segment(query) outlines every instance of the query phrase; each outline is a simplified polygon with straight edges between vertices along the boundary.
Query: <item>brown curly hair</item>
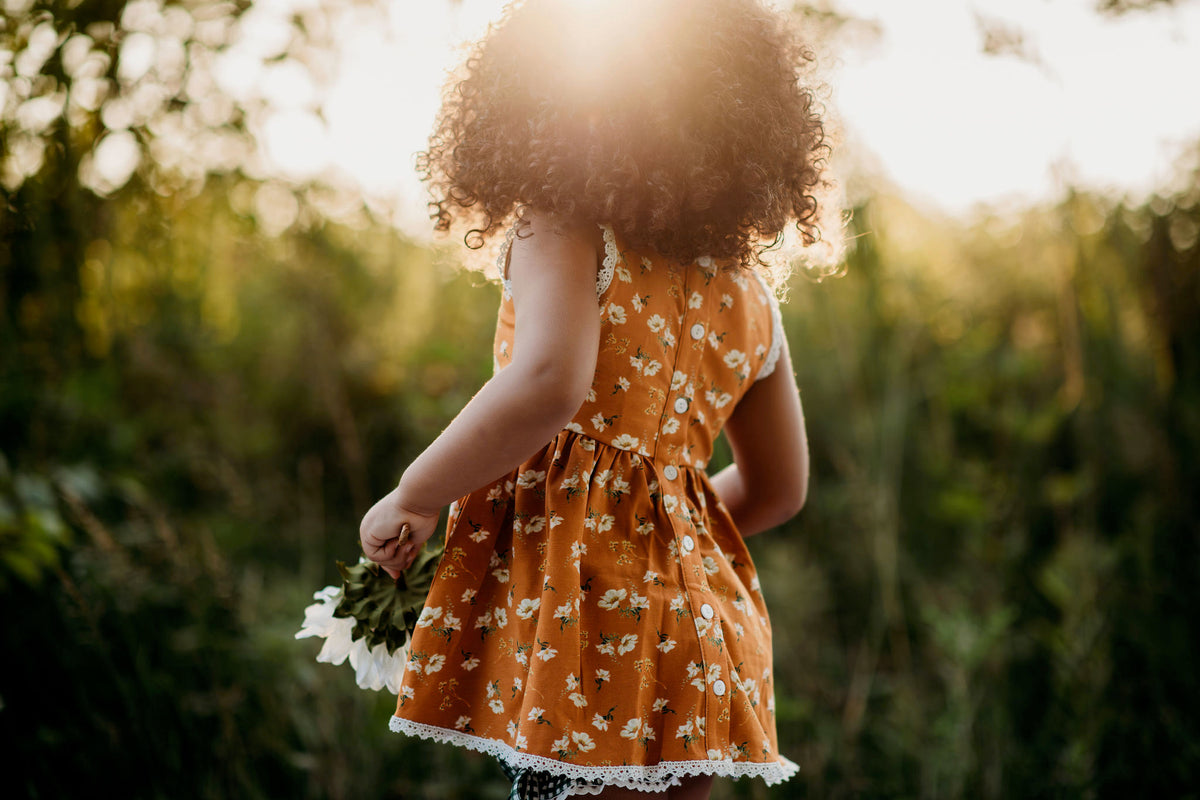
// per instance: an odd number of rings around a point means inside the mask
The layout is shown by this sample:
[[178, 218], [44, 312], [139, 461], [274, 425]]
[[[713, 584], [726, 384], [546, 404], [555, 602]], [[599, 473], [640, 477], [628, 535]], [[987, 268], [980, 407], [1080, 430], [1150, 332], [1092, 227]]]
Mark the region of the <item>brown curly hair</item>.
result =
[[817, 194], [829, 184], [824, 175], [829, 148], [820, 105], [812, 88], [801, 83], [815, 61], [812, 52], [799, 41], [786, 17], [752, 0], [527, 0], [513, 3], [470, 51], [463, 69], [449, 85], [427, 150], [418, 155], [417, 168], [432, 190], [431, 215], [439, 232], [467, 222], [466, 245], [476, 249], [512, 218], [531, 208], [563, 219], [610, 224], [633, 249], [645, 248], [686, 263], [704, 254], [730, 265], [761, 265], [763, 253], [780, 242], [785, 228], [793, 222], [806, 246], [819, 240]]

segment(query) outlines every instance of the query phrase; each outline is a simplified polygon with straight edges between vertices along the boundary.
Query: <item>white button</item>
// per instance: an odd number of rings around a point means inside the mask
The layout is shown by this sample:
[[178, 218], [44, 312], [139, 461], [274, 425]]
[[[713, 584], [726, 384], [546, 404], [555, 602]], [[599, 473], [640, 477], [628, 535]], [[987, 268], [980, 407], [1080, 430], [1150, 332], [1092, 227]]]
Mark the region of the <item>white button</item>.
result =
[[703, 338], [705, 334], [705, 329], [702, 323], [696, 323], [691, 327], [690, 332], [691, 337], [696, 340], [699, 340]]
[[726, 685], [723, 680], [718, 679], [713, 683], [712, 688], [714, 694], [719, 697], [724, 695], [726, 691]]
[[711, 620], [714, 615], [714, 610], [711, 605], [706, 603], [702, 605], [700, 611], [704, 619]]
[[678, 469], [673, 465], [668, 465], [664, 467], [663, 472], [664, 476], [669, 480], [675, 480], [678, 476]]
[[682, 540], [682, 547], [685, 552], [690, 552], [694, 549], [695, 545], [694, 539], [689, 535], [685, 535]]
[[676, 413], [681, 414], [686, 413], [689, 407], [689, 403], [687, 399], [681, 397], [676, 400], [674, 404], [674, 409]]

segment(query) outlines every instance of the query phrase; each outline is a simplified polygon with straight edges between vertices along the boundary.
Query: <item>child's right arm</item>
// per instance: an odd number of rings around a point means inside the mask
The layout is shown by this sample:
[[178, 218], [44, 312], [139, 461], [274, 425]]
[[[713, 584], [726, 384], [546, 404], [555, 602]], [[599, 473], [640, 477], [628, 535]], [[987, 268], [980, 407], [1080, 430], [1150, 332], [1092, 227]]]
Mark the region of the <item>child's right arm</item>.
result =
[[[441, 507], [507, 473], [548, 443], [578, 410], [592, 382], [599, 342], [600, 320], [596, 292], [597, 258], [594, 233], [584, 228], [561, 229], [546, 219], [534, 216], [527, 234], [513, 240], [509, 272], [516, 316], [512, 361], [486, 384], [432, 444], [405, 471], [397, 487], [367, 512], [359, 531], [366, 556], [392, 571], [405, 569], [434, 530]], [[410, 524], [411, 535], [407, 545], [396, 541], [403, 524]]]
[[786, 340], [782, 344], [777, 368], [770, 375], [755, 383], [737, 405], [724, 430], [733, 452], [734, 463], [712, 478], [713, 487], [729, 511], [744, 538], [784, 523], [798, 512], [806, 501], [809, 472], [808, 444], [804, 419]]

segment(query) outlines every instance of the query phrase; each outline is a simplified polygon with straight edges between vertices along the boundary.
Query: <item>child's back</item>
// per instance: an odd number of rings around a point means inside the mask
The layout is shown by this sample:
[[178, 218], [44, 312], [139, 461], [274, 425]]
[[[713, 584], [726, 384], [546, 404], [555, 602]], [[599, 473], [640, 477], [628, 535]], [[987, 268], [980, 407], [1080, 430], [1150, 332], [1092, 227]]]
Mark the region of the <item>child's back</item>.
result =
[[[595, 375], [585, 402], [560, 435], [511, 473], [461, 500], [452, 514], [443, 565], [420, 622], [393, 729], [447, 739], [497, 755], [511, 766], [544, 770], [553, 758], [555, 772], [587, 779], [607, 778], [658, 785], [702, 762], [706, 774], [759, 775], [774, 783], [795, 770], [776, 750], [770, 630], [755, 570], [741, 536], [704, 472], [714, 440], [748, 388], [772, 372], [782, 343], [775, 300], [753, 272], [720, 270], [706, 259], [686, 266], [628, 251], [605, 229], [605, 258], [596, 284], [602, 325]], [[499, 370], [512, 359], [514, 314], [511, 296], [505, 292], [494, 351]]]
[[[473, 51], [447, 98], [421, 167], [431, 184], [438, 227], [472, 226], [467, 243], [482, 242], [516, 218], [495, 345], [496, 374], [364, 519], [360, 534], [367, 555], [390, 570], [403, 569], [435, 529], [438, 509], [455, 498], [444, 555], [412, 643], [393, 729], [490, 752], [518, 774], [519, 797], [560, 796], [548, 786], [525, 787], [525, 779], [654, 790], [683, 780], [688, 796], [706, 797], [710, 775], [753, 775], [778, 783], [797, 769], [776, 748], [770, 624], [744, 538], [781, 522], [800, 509], [808, 480], [803, 418], [776, 305], [756, 270], [765, 247], [791, 227], [807, 244], [817, 239], [826, 142], [820, 110], [799, 77], [811, 57], [794, 38], [783, 17], [756, 0], [607, 0], [585, 4], [528, 0], [514, 5]], [[723, 425], [736, 462], [710, 479], [704, 470]]]

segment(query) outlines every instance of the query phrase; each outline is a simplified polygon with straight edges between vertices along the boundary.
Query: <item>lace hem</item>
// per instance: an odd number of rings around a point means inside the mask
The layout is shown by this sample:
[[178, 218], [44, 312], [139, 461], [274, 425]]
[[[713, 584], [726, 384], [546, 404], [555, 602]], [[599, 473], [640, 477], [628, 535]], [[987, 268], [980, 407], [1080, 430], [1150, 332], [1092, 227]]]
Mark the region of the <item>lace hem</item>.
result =
[[755, 271], [755, 276], [759, 282], [766, 296], [772, 314], [772, 335], [771, 344], [765, 359], [755, 379], [757, 381], [765, 378], [773, 373], [780, 355], [785, 335], [779, 303], [775, 294], [767, 284], [761, 274]]
[[603, 234], [605, 251], [605, 256], [597, 276], [597, 297], [601, 296], [610, 286], [614, 276], [617, 263], [620, 258], [615, 239], [615, 235], [611, 227], [607, 225], [600, 225]]
[[733, 778], [761, 777], [769, 787], [795, 776], [799, 767], [781, 755], [776, 762], [735, 762], [729, 759], [666, 762], [645, 766], [599, 766], [577, 765], [538, 755], [517, 751], [502, 741], [487, 739], [458, 731], [432, 726], [393, 716], [388, 724], [391, 731], [467, 748], [493, 757], [517, 769], [533, 769], [589, 782], [601, 779], [606, 784], [647, 792], [662, 791], [664, 787], [678, 784], [681, 778], [708, 775]]

